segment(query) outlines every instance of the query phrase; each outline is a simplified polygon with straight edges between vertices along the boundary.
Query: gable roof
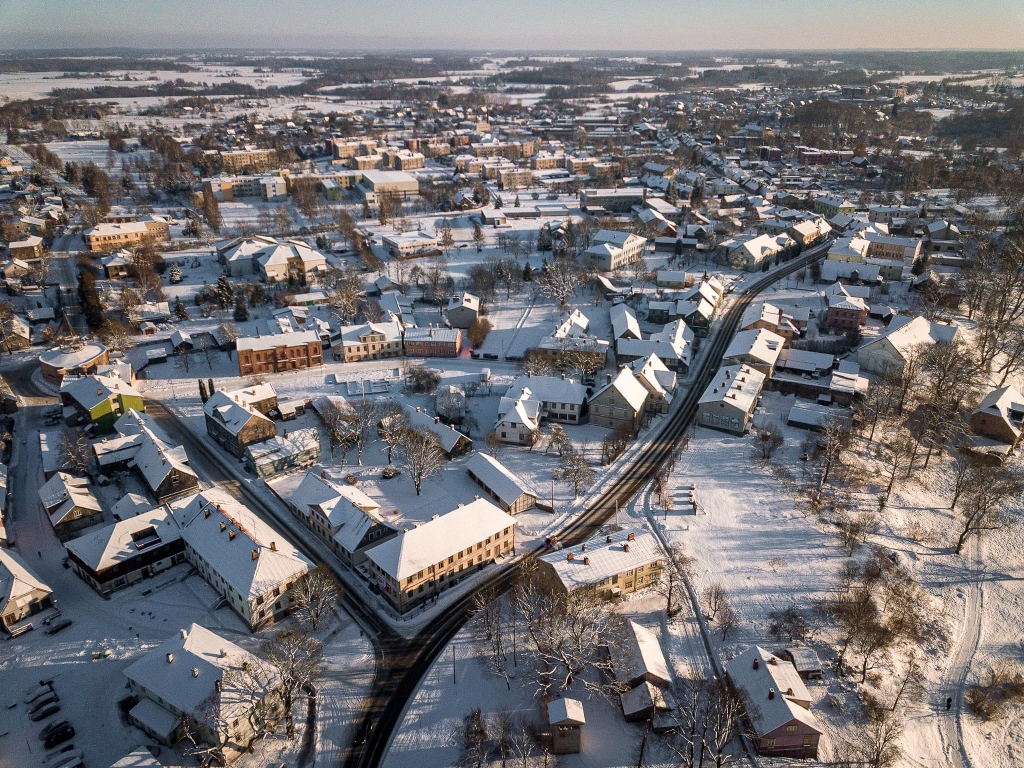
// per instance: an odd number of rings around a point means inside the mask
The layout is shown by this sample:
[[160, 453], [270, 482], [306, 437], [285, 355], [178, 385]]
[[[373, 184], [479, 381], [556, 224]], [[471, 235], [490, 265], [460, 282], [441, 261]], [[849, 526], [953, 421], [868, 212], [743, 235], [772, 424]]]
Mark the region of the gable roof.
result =
[[0, 547], [0, 613], [5, 612], [6, 608], [12, 601], [16, 602], [34, 592], [40, 590], [52, 594], [52, 589], [34, 574], [16, 552]]
[[488, 500], [479, 499], [444, 514], [437, 516], [413, 529], [401, 532], [396, 536], [368, 550], [366, 556], [383, 571], [399, 582], [489, 537], [500, 533], [506, 528], [516, 525], [516, 520]]
[[529, 494], [536, 497], [537, 493], [527, 483], [492, 456], [480, 452], [472, 454], [466, 464], [466, 469], [476, 477], [504, 503], [510, 505], [514, 504], [523, 494]]
[[99, 528], [67, 542], [64, 547], [94, 571], [99, 572], [136, 557], [143, 551], [181, 539], [181, 530], [178, 522], [166, 507], [159, 507], [110, 525]]
[[239, 393], [228, 393], [218, 389], [207, 401], [203, 407], [205, 414], [220, 423], [231, 435], [236, 435], [249, 423], [254, 420], [271, 422], [269, 418], [244, 401]]
[[[663, 550], [652, 532], [643, 525], [605, 535], [597, 535], [579, 545], [567, 546], [560, 550], [543, 555], [538, 558], [550, 566], [567, 590], [593, 584], [637, 566], [647, 564], [664, 557]], [[583, 558], [589, 558], [589, 565]], [[574, 559], [568, 560], [570, 553]]]
[[255, 598], [284, 583], [293, 581], [312, 569], [312, 563], [293, 547], [283, 535], [265, 523], [246, 507], [222, 490], [211, 488], [169, 504], [182, 527], [182, 535], [186, 542], [229, 585], [246, 600]]
[[634, 375], [630, 367], [623, 365], [615, 375], [612, 380], [594, 394], [591, 398], [591, 402], [597, 400], [606, 392], [610, 390], [616, 390], [636, 414], [642, 410], [647, 397], [648, 391]]
[[232, 720], [242, 715], [250, 704], [249, 691], [244, 691], [234, 675], [225, 673], [242, 670], [244, 664], [265, 670], [262, 676], [270, 684], [262, 691], [263, 695], [276, 684], [276, 674], [254, 655], [200, 625], [194, 624], [145, 654], [124, 670], [124, 675], [146, 690], [161, 698], [171, 706], [216, 727], [216, 723], [209, 723], [210, 713], [204, 712], [205, 703], [209, 700], [217, 707], [217, 720]]
[[746, 712], [758, 735], [768, 734], [795, 720], [820, 733], [822, 729], [815, 716], [808, 708], [811, 697], [798, 673], [792, 664], [757, 646], [753, 646], [724, 664], [731, 680], [743, 696]]

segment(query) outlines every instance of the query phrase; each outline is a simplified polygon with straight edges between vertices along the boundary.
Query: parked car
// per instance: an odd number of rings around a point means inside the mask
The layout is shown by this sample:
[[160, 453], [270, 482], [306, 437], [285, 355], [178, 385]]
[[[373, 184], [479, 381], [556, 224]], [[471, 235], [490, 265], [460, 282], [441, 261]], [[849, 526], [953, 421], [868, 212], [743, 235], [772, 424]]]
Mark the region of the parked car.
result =
[[36, 712], [31, 714], [30, 718], [33, 722], [37, 722], [60, 712], [60, 705], [53, 703]]
[[82, 760], [82, 754], [81, 750], [76, 750], [73, 742], [68, 742], [61, 745], [46, 758], [42, 759], [42, 765], [46, 768], [56, 768], [65, 764], [72, 759]]
[[42, 729], [39, 734], [39, 739], [43, 740], [54, 731], [62, 727], [70, 724], [67, 720], [55, 721], [49, 724]]
[[47, 694], [53, 693], [52, 685], [48, 684], [46, 685], [42, 685], [29, 691], [24, 698], [24, 702], [27, 704], [32, 704], [33, 702]]
[[51, 690], [49, 695], [41, 697], [32, 703], [29, 707], [29, 714], [34, 714], [44, 707], [58, 702], [59, 698], [55, 692]]
[[44, 740], [44, 745], [46, 749], [50, 749], [58, 745], [75, 737], [75, 731], [72, 725], [67, 724], [51, 732]]
[[76, 750], [77, 751], [65, 754], [65, 760], [56, 762], [52, 765], [52, 768], [75, 768], [82, 765], [83, 756], [80, 751]]
[[64, 618], [66, 619], [61, 619], [50, 625], [46, 630], [46, 635], [53, 635], [58, 633], [71, 626], [72, 620]]

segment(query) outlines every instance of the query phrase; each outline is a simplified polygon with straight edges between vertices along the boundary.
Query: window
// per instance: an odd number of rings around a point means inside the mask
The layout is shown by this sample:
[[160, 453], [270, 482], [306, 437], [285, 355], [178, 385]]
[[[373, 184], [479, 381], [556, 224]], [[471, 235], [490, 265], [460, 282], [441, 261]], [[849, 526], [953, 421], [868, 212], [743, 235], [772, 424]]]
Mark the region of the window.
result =
[[788, 725], [786, 729], [788, 733], [789, 732], [795, 732], [798, 730], [798, 726], [794, 724], [792, 725]]
[[634, 570], [630, 569], [626, 571], [626, 576], [631, 576], [633, 575], [633, 571]]
[[776, 740], [774, 739], [766, 739], [765, 742], [765, 747], [768, 748], [774, 748], [776, 745]]

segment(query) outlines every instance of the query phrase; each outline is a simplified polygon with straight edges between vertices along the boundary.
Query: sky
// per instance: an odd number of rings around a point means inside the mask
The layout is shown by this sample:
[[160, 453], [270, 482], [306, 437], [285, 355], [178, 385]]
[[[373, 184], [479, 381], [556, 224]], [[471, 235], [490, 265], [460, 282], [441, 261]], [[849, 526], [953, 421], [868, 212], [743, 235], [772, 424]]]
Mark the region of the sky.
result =
[[921, 48], [1014, 49], [1024, 48], [1024, 0], [673, 0], [375, 0], [0, 0], [0, 51], [16, 48], [72, 48], [122, 46], [141, 48], [199, 48], [220, 47], [277, 49], [486, 50], [749, 50]]

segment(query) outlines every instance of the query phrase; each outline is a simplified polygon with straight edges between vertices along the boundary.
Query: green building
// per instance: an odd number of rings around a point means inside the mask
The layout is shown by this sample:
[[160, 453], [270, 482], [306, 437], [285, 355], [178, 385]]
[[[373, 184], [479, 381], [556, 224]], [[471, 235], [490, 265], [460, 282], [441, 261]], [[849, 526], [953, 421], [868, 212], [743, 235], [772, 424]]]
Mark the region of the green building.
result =
[[65, 376], [61, 389], [61, 398], [66, 423], [70, 425], [92, 425], [93, 435], [98, 436], [114, 433], [114, 424], [121, 415], [131, 408], [139, 412], [144, 412], [143, 396], [129, 383], [116, 375], [105, 376], [92, 375], [75, 378]]

